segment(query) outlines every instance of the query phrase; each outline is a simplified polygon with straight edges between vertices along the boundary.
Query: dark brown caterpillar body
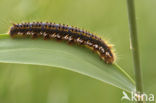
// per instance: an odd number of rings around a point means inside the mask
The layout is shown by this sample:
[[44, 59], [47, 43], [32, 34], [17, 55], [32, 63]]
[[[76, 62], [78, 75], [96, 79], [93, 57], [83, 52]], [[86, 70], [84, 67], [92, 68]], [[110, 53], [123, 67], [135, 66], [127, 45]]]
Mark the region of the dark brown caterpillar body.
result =
[[13, 24], [13, 25], [10, 29], [9, 33], [11, 37], [22, 36], [28, 36], [33, 38], [40, 37], [44, 37], [44, 39], [49, 39], [54, 38], [59, 40], [63, 40], [67, 41], [71, 43], [74, 43], [86, 46], [86, 47], [90, 48], [98, 53], [101, 58], [107, 63], [111, 63], [110, 64], [114, 62], [114, 55], [112, 51], [111, 52], [111, 47], [106, 44], [102, 39], [91, 33], [87, 32], [83, 30], [81, 30], [75, 27], [73, 27], [66, 25], [51, 23], [34, 22], [32, 23], [27, 23], [17, 24]]

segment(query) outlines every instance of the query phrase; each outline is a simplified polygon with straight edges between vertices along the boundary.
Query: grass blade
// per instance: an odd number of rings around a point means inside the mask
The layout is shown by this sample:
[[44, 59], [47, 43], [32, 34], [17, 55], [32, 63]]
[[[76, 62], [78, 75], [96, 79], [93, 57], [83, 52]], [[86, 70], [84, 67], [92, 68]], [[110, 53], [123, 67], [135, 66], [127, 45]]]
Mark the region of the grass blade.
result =
[[100, 60], [98, 56], [94, 53], [88, 49], [80, 46], [72, 45], [70, 46], [65, 43], [55, 42], [57, 41], [51, 40], [44, 40], [38, 39], [34, 40], [30, 39], [12, 39], [7, 35], [0, 35], [0, 62], [5, 63], [29, 64], [36, 65], [41, 65], [45, 66], [56, 67], [62, 69], [64, 69], [79, 73], [101, 81], [112, 85], [122, 89], [129, 92], [134, 90], [135, 88], [134, 82], [132, 78], [121, 68], [116, 64], [110, 65], [104, 63], [104, 61]]

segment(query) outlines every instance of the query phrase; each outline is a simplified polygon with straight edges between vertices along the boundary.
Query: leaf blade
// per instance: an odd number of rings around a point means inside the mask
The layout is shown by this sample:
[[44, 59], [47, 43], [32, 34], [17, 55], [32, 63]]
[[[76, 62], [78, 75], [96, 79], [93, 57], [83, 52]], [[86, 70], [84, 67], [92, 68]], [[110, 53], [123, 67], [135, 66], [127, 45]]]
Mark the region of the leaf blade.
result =
[[110, 65], [106, 64], [101, 60], [99, 58], [96, 54], [91, 52], [90, 50], [80, 46], [75, 46], [77, 45], [70, 46], [65, 43], [60, 43], [53, 40], [46, 40], [46, 41], [38, 39], [34, 40], [30, 39], [20, 39], [2, 38], [4, 39], [0, 39], [0, 62], [7, 63], [14, 63], [40, 65], [48, 66], [52, 67], [56, 67], [68, 70], [82, 74], [96, 79], [102, 81], [127, 91], [129, 92], [134, 90], [135, 86], [131, 80], [124, 73], [118, 69], [117, 68], [116, 64]]

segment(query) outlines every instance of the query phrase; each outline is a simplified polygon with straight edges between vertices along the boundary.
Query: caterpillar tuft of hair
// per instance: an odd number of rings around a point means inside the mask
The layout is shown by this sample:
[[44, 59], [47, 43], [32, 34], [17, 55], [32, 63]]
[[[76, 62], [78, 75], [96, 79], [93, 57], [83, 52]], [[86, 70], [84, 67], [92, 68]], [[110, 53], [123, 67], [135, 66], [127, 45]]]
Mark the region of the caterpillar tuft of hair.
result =
[[67, 41], [67, 42], [76, 44], [83, 45], [88, 48], [96, 52], [100, 57], [103, 60], [108, 64], [112, 64], [113, 63], [115, 59], [115, 55], [111, 49], [111, 46], [110, 46], [103, 40], [99, 37], [91, 33], [80, 29], [76, 27], [72, 27], [64, 24], [57, 24], [49, 22], [43, 23], [45, 22], [33, 22], [31, 23], [27, 23], [15, 24], [10, 28], [9, 33], [12, 38], [15, 38], [20, 36], [25, 37], [31, 37], [33, 38], [42, 37], [45, 39], [50, 39], [54, 38], [54, 39]]

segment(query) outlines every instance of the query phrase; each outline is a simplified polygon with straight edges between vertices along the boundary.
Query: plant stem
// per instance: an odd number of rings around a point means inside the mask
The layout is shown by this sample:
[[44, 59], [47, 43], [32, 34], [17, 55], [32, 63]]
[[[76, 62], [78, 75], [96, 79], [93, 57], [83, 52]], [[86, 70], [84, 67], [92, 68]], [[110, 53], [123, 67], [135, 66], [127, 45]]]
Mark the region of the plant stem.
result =
[[0, 39], [5, 38], [9, 38], [10, 37], [9, 34], [0, 34]]
[[137, 35], [137, 31], [136, 22], [135, 13], [134, 0], [127, 0], [128, 11], [129, 21], [130, 35], [131, 39], [130, 37], [131, 41], [132, 51], [133, 56], [134, 68], [135, 73], [136, 87], [137, 92], [141, 93], [141, 94], [143, 93], [142, 80], [141, 70], [140, 65], [139, 52], [139, 48]]

